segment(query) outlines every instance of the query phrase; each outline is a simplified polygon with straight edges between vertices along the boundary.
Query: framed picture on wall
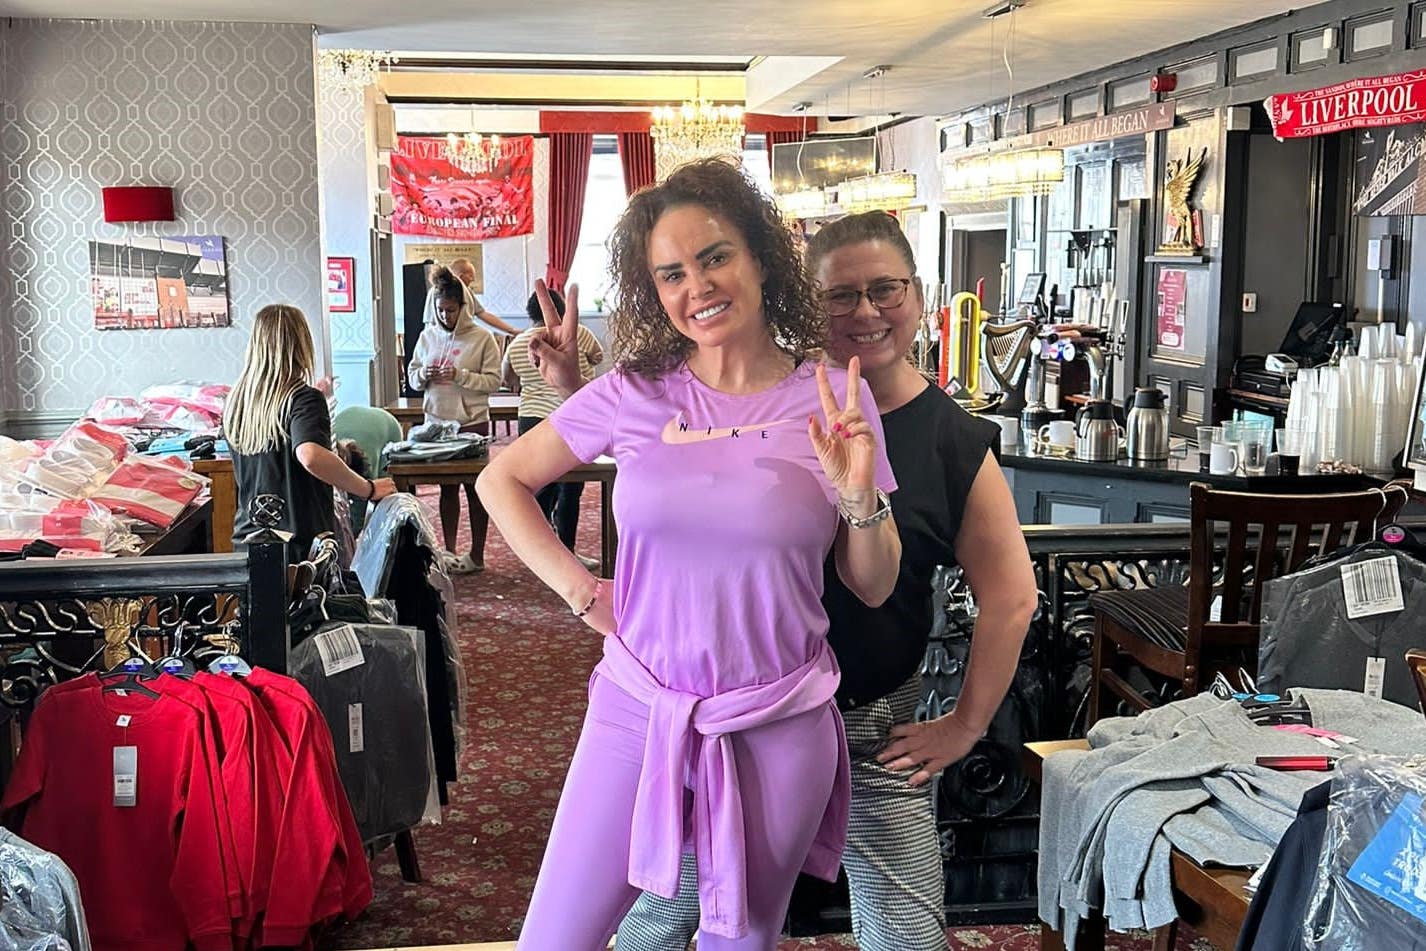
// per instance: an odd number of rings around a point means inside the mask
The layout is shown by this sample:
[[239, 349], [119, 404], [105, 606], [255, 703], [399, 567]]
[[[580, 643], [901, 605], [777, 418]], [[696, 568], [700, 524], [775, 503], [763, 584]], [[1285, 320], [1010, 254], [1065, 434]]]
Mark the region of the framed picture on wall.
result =
[[356, 312], [355, 295], [355, 257], [327, 257], [327, 292], [329, 311], [333, 313], [352, 313]]

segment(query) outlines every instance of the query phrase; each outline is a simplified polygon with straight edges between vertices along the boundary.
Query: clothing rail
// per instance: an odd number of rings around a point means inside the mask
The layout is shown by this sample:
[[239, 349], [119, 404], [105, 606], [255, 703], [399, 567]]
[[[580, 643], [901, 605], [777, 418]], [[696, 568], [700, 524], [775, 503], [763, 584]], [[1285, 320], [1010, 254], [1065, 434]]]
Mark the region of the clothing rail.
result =
[[254, 538], [245, 553], [65, 561], [25, 561], [0, 570], [0, 704], [20, 708], [32, 703], [44, 687], [77, 675], [103, 655], [103, 649], [121, 650], [134, 639], [203, 640], [240, 654], [252, 664], [285, 674], [290, 637], [287, 623], [285, 546], [278, 538]]

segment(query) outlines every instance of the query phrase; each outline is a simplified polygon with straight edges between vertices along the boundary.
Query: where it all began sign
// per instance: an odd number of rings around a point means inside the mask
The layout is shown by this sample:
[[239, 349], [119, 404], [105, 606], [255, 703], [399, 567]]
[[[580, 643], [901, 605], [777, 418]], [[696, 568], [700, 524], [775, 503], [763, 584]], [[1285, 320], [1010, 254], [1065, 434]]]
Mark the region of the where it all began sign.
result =
[[1405, 73], [1352, 80], [1314, 90], [1274, 95], [1267, 98], [1264, 104], [1272, 123], [1274, 136], [1281, 139], [1322, 135], [1355, 128], [1373, 128], [1426, 121], [1426, 69]]

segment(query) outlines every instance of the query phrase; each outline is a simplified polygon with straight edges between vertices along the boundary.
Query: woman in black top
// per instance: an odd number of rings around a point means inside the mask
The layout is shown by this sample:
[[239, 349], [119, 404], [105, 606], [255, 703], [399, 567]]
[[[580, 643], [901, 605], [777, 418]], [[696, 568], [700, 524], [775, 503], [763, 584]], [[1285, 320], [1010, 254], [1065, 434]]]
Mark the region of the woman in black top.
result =
[[278, 495], [286, 504], [280, 529], [294, 534], [287, 548], [290, 562], [304, 558], [317, 534], [335, 529], [333, 487], [363, 499], [378, 500], [395, 491], [392, 479], [371, 480], [355, 474], [332, 450], [331, 420], [324, 395], [309, 384], [315, 367], [314, 345], [303, 313], [294, 306], [276, 304], [263, 307], [257, 314], [239, 378], [230, 395], [224, 414], [224, 431], [232, 452], [238, 499], [233, 542], [238, 545], [258, 527], [252, 520], [251, 502], [260, 495]]
[[[891, 597], [879, 608], [869, 608], [842, 586], [833, 564], [824, 571], [824, 603], [831, 623], [828, 636], [843, 673], [838, 694], [852, 759], [852, 803], [844, 865], [849, 877], [854, 933], [862, 951], [945, 951], [944, 882], [929, 779], [968, 754], [987, 730], [1013, 679], [1026, 630], [1037, 604], [1036, 582], [1010, 491], [996, 458], [1000, 428], [968, 413], [906, 361], [924, 305], [912, 251], [896, 219], [880, 211], [843, 218], [823, 228], [809, 243], [808, 263], [829, 320], [828, 354], [840, 365], [857, 356], [882, 418], [886, 449], [899, 487], [890, 500], [902, 544], [901, 572]], [[959, 564], [979, 606], [964, 684], [954, 710], [930, 722], [912, 722], [921, 690], [918, 672], [933, 624], [931, 575], [937, 566]], [[696, 927], [699, 911], [691, 863], [685, 860], [679, 898], [669, 902], [645, 892], [621, 926], [617, 944], [621, 951], [663, 951], [685, 947]], [[567, 327], [554, 331], [544, 352], [556, 376]]]

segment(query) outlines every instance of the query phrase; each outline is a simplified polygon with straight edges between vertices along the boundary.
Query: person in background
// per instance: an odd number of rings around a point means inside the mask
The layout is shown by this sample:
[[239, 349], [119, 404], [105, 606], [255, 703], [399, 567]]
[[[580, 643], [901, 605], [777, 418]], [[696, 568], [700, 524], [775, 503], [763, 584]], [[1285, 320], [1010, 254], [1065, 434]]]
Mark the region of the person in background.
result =
[[[333, 419], [334, 432], [339, 446], [344, 441], [349, 441], [358, 449], [365, 462], [365, 471], [352, 466], [354, 470], [365, 476], [377, 478], [386, 474], [386, 464], [382, 454], [385, 446], [402, 440], [403, 436], [401, 425], [392, 414], [378, 407], [366, 406], [347, 406], [339, 411]], [[368, 507], [364, 500], [353, 499], [351, 507], [353, 533], [359, 533], [367, 517]]]
[[[881, 607], [867, 607], [840, 582], [831, 559], [826, 563], [824, 603], [830, 620], [829, 638], [843, 673], [838, 695], [852, 758], [852, 800], [844, 865], [849, 879], [853, 930], [861, 951], [945, 951], [944, 875], [928, 782], [935, 774], [964, 757], [987, 730], [1011, 682], [1037, 598], [1035, 578], [1009, 489], [996, 458], [1000, 429], [972, 416], [907, 362], [924, 304], [912, 252], [898, 221], [881, 211], [846, 217], [828, 225], [810, 240], [807, 259], [830, 323], [828, 354], [839, 365], [857, 358], [880, 411], [887, 451], [899, 487], [891, 501], [902, 544], [901, 569], [893, 595]], [[931, 575], [938, 565], [960, 564], [979, 608], [964, 686], [953, 711], [931, 722], [912, 723], [921, 688], [919, 670], [932, 626]], [[695, 870], [686, 862], [679, 897], [670, 901], [645, 892], [624, 921], [616, 944], [620, 951], [667, 951], [686, 948], [698, 924]]]
[[[519, 331], [507, 322], [484, 308], [472, 289], [473, 315], [476, 319], [502, 333], [511, 336], [516, 335]], [[478, 276], [474, 265], [468, 258], [457, 258], [450, 262], [448, 269], [468, 288], [472, 288]]]
[[396, 490], [392, 479], [368, 479], [352, 471], [333, 451], [332, 428], [326, 397], [312, 385], [315, 361], [313, 341], [303, 313], [295, 306], [276, 304], [264, 307], [257, 313], [241, 370], [224, 410], [223, 430], [232, 452], [238, 501], [233, 540], [236, 546], [259, 527], [252, 518], [251, 503], [260, 495], [276, 495], [286, 502], [279, 528], [293, 535], [288, 547], [289, 562], [305, 558], [316, 535], [336, 529], [333, 488], [368, 501], [380, 500]]
[[[896, 488], [882, 449], [879, 419], [854, 359], [844, 373], [806, 358], [823, 340], [825, 324], [780, 212], [738, 169], [718, 159], [685, 164], [659, 185], [636, 193], [610, 239], [620, 305], [610, 320], [617, 368], [584, 385], [552, 415], [499, 454], [477, 484], [511, 549], [603, 639], [604, 657], [590, 681], [588, 709], [518, 945], [524, 951], [603, 949], [642, 887], [677, 894], [681, 852], [691, 844], [700, 870], [702, 951], [770, 951], [777, 941], [798, 869], [834, 879], [845, 833], [849, 760], [833, 698], [840, 678], [825, 637], [827, 618], [820, 604], [824, 558], [832, 551], [838, 574], [859, 599], [879, 605], [893, 589], [901, 550], [886, 494]], [[535, 493], [578, 464], [610, 453], [620, 467], [613, 500], [621, 528], [615, 581], [594, 578], [558, 541], [535, 503]], [[542, 283], [536, 285], [546, 322], [577, 361], [576, 289], [562, 321]], [[693, 789], [694, 809], [686, 809], [686, 784]]]
[[[544, 321], [538, 296], [532, 294], [527, 303], [527, 312], [532, 326], [515, 337], [505, 351], [502, 368], [505, 387], [521, 395], [517, 431], [522, 435], [544, 420], [564, 402], [564, 396], [544, 382], [530, 354], [529, 345], [535, 328], [543, 327]], [[562, 543], [571, 551], [575, 550], [581, 497], [584, 487], [582, 483], [556, 483], [545, 487], [535, 497], [546, 518], [550, 519]], [[598, 340], [586, 327], [579, 326], [577, 344], [581, 382], [592, 380], [596, 369], [603, 359], [603, 352]], [[551, 301], [558, 314], [565, 315], [565, 301], [558, 291], [550, 290]], [[591, 570], [598, 566], [599, 560], [575, 553], [581, 562]]]
[[[474, 298], [469, 289], [449, 268], [441, 268], [432, 276], [437, 322], [424, 328], [418, 340], [407, 375], [412, 388], [424, 392], [423, 404], [426, 422], [456, 422], [461, 432], [490, 435], [488, 396], [500, 386], [500, 352], [493, 335], [473, 322]], [[441, 485], [439, 510], [443, 537], [448, 554], [448, 570], [458, 574], [481, 572], [489, 518], [471, 482], [463, 486]], [[456, 556], [461, 488], [465, 490], [472, 538], [471, 552]]]

